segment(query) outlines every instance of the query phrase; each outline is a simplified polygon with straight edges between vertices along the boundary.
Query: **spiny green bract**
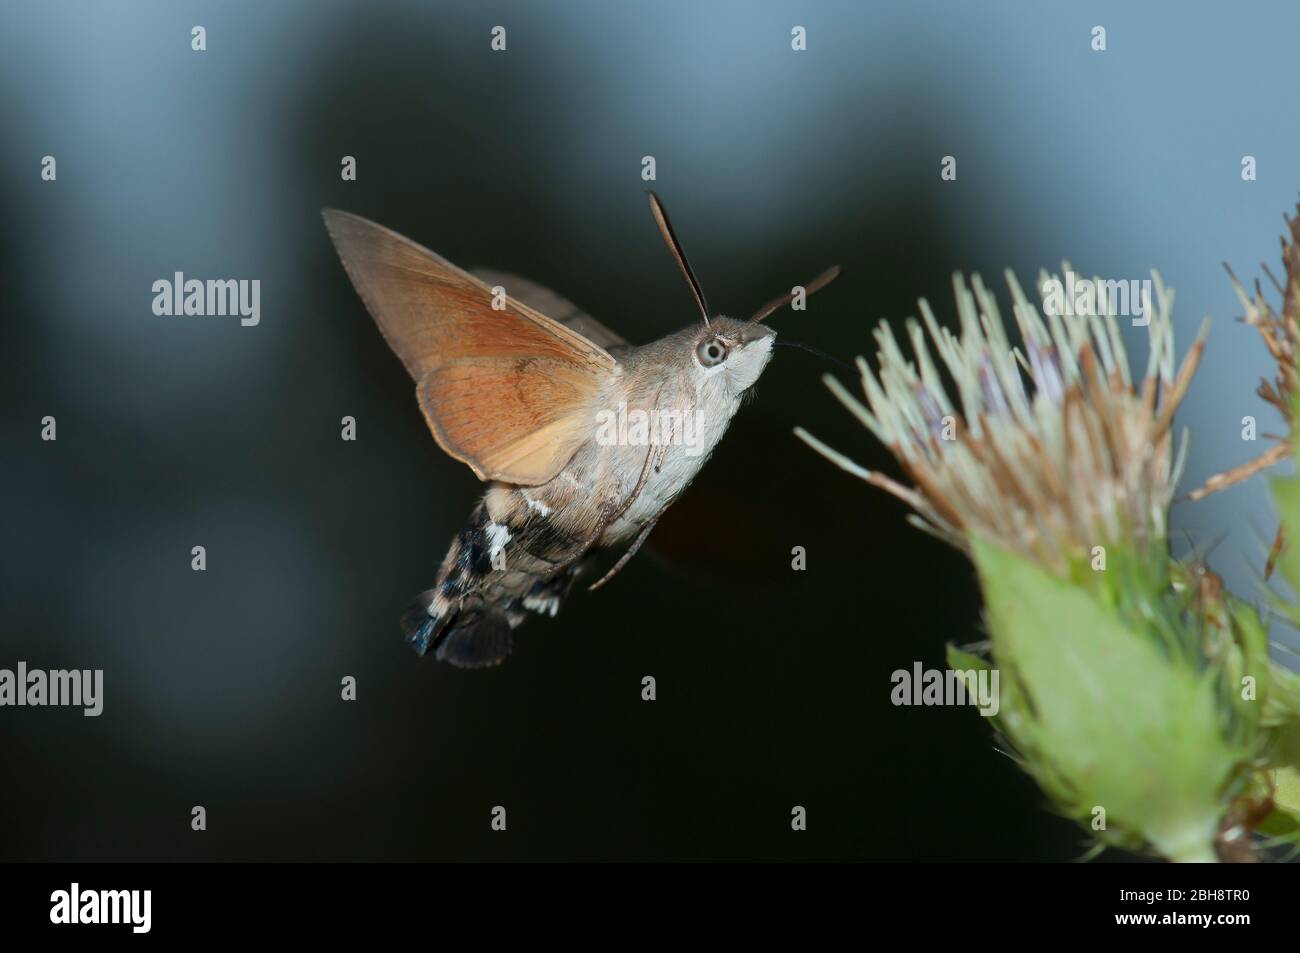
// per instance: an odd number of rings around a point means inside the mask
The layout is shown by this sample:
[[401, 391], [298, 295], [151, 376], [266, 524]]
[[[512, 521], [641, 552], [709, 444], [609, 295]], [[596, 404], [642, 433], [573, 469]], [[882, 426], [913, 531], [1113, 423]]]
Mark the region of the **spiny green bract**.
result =
[[[1212, 658], [1214, 644], [1231, 645], [1228, 631], [1216, 632], [1170, 588], [1148, 574], [1169, 575], [1144, 557], [1116, 560], [1087, 587], [1070, 584], [1018, 555], [977, 537], [972, 548], [986, 602], [994, 665], [1001, 671], [1002, 695], [998, 726], [1014, 746], [1025, 769], [1033, 775], [1062, 812], [1083, 824], [1103, 843], [1137, 849], [1147, 845], [1173, 860], [1215, 860], [1215, 841], [1237, 798], [1249, 794], [1257, 763], [1258, 703], [1244, 701], [1231, 683], [1226, 647]], [[1098, 808], [1104, 811], [1105, 828], [1097, 828]], [[958, 656], [952, 664], [968, 664], [970, 659]]]

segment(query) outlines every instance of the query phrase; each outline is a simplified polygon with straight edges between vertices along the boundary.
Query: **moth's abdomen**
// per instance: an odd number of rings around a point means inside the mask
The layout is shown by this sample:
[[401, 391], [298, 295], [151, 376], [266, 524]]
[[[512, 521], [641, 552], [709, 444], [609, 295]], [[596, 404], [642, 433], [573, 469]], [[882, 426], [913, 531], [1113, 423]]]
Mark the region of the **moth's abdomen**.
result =
[[555, 529], [541, 525], [538, 515], [521, 506], [494, 520], [483, 500], [474, 509], [466, 526], [456, 535], [441, 566], [436, 586], [422, 593], [402, 616], [401, 624], [408, 643], [422, 656], [433, 650], [436, 659], [461, 667], [476, 668], [500, 664], [513, 648], [512, 631], [532, 612], [555, 616], [573, 581], [574, 569], [534, 555], [541, 543], [553, 546]]
[[467, 610], [460, 608], [449, 614], [433, 615], [424, 599], [437, 590], [430, 590], [422, 595], [403, 615], [403, 627], [409, 642], [422, 655], [434, 646], [435, 658], [463, 668], [481, 668], [498, 664], [509, 655], [513, 647], [512, 627], [507, 617], [493, 610]]

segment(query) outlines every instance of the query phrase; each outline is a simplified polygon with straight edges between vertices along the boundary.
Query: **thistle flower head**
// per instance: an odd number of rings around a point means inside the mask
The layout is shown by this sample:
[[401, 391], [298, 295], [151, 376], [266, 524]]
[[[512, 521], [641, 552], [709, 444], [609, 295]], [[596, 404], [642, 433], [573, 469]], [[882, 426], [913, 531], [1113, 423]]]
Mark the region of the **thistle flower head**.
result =
[[1266, 267], [1266, 273], [1281, 297], [1281, 313], [1275, 310], [1264, 294], [1260, 282], [1256, 281], [1253, 294], [1248, 294], [1236, 276], [1228, 269], [1234, 288], [1245, 311], [1244, 322], [1257, 330], [1277, 365], [1277, 373], [1274, 381], [1261, 380], [1258, 390], [1259, 396], [1275, 407], [1289, 424], [1293, 424], [1292, 415], [1296, 396], [1300, 391], [1300, 366], [1296, 363], [1300, 350], [1300, 217], [1293, 219], [1286, 217], [1290, 241], [1284, 236], [1281, 241], [1285, 283], [1279, 282]]
[[[1300, 239], [1300, 205], [1297, 219], [1285, 218], [1290, 241], [1284, 235], [1281, 241], [1285, 283], [1279, 281], [1265, 265], [1264, 270], [1281, 298], [1281, 312], [1276, 311], [1265, 295], [1261, 283], [1256, 279], [1252, 293], [1248, 293], [1231, 269], [1225, 264], [1237, 295], [1245, 311], [1242, 320], [1259, 333], [1276, 365], [1274, 380], [1260, 380], [1257, 394], [1280, 413], [1287, 424], [1287, 434], [1279, 439], [1271, 448], [1247, 463], [1211, 476], [1204, 485], [1190, 492], [1189, 498], [1196, 500], [1240, 483], [1257, 473], [1290, 457], [1293, 451], [1296, 402], [1300, 395]], [[1269, 560], [1266, 576], [1270, 573], [1283, 541], [1279, 535]]]
[[[1153, 293], [1145, 309], [1150, 347], [1144, 377], [1135, 382], [1108, 294], [1114, 283], [1091, 281], [1091, 308], [1048, 306], [1055, 276], [1041, 275], [1046, 317], [1025, 295], [1013, 274], [1006, 272], [1021, 346], [1012, 346], [995, 298], [978, 278], [953, 277], [960, 324], [958, 335], [939, 325], [925, 300], [919, 302], [925, 327], [912, 318], [906, 324], [913, 357], [907, 357], [887, 324], [876, 330], [878, 372], [858, 358], [865, 404], [829, 375], [825, 382], [841, 402], [892, 451], [915, 488], [862, 468], [801, 430], [799, 435], [834, 462], [903, 499], [917, 512], [912, 521], [969, 553], [971, 536], [982, 536], [1063, 574], [1097, 545], [1134, 541], [1144, 552], [1164, 545], [1167, 510], [1178, 478], [1185, 442], [1175, 461], [1171, 424], [1203, 349], [1204, 327], [1180, 369], [1176, 369], [1171, 307], [1174, 295], [1153, 272]], [[953, 382], [951, 390], [940, 375], [940, 364]]]
[[[1197, 599], [1177, 591], [1170, 569], [1166, 523], [1186, 444], [1175, 454], [1172, 421], [1204, 350], [1204, 326], [1179, 368], [1172, 324], [1172, 294], [1154, 272], [1141, 313], [1150, 348], [1142, 377], [1133, 375], [1110, 296], [1120, 286], [1092, 278], [1082, 298], [1058, 291], [1078, 284], [1067, 263], [1066, 279], [1041, 274], [1042, 309], [1031, 303], [1012, 274], [1007, 275], [1019, 345], [1013, 346], [994, 297], [979, 279], [953, 278], [960, 324], [956, 334], [939, 325], [925, 301], [919, 303], [923, 322], [908, 321], [909, 358], [887, 325], [877, 329], [877, 370], [859, 357], [865, 403], [829, 377], [830, 390], [895, 454], [912, 487], [860, 467], [804, 432], [802, 438], [836, 463], [907, 501], [915, 511], [913, 521], [964, 550], [975, 563], [985, 601], [989, 661], [951, 648], [952, 667], [993, 666], [1003, 677], [997, 726], [1020, 761], [1062, 812], [1084, 824], [1101, 843], [1153, 850], [1173, 860], [1208, 860], [1237, 809], [1258, 799], [1258, 705], [1238, 693], [1234, 672], [1258, 672], [1262, 628], [1239, 644], [1226, 620], [1213, 625]], [[1109, 566], [1092, 558], [1098, 545], [1112, 550]]]

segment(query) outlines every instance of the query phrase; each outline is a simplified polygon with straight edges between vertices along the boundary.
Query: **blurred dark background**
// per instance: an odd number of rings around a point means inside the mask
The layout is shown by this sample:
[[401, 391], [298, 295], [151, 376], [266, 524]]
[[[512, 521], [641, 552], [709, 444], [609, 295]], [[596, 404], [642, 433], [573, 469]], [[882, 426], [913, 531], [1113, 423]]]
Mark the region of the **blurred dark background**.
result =
[[[494, 265], [551, 285], [639, 344], [693, 321], [691, 301], [647, 214], [640, 157], [655, 155], [660, 192], [715, 308], [741, 314], [838, 261], [845, 277], [775, 328], [843, 358], [872, 352], [876, 320], [902, 321], [923, 294], [951, 320], [950, 272], [978, 269], [995, 285], [1008, 265], [1027, 279], [1065, 257], [1086, 272], [1139, 279], [1154, 265], [1177, 289], [1183, 346], [1206, 313], [1216, 318], [1206, 363], [1183, 414], [1196, 428], [1188, 484], [1255, 454], [1237, 438], [1243, 413], [1277, 429], [1251, 392], [1267, 365], [1218, 264], [1226, 257], [1247, 277], [1276, 258], [1276, 236], [1300, 186], [1292, 52], [1300, 14], [1292, 4], [1093, 4], [1090, 11], [1041, 3], [565, 3], [47, 3], [0, 10], [0, 262], [5, 276], [0, 667], [104, 668], [104, 715], [68, 709], [0, 709], [0, 859], [1073, 859], [1083, 848], [969, 710], [891, 706], [891, 671], [943, 664], [943, 644], [979, 640], [979, 604], [968, 564], [904, 523], [905, 509], [814, 456], [790, 432], [799, 423], [869, 466], [897, 470], [823, 388], [815, 358], [783, 349], [707, 469], [620, 579], [519, 630], [515, 655], [499, 670], [463, 673], [416, 657], [400, 641], [397, 614], [432, 578], [480, 488], [427, 434], [407, 378], [349, 285], [318, 218], [322, 205], [355, 210], [467, 266]], [[1273, 525], [1264, 490], [1255, 485], [1175, 519], [1194, 542], [1230, 534], [1213, 558], [1232, 586], [1251, 593]], [[151, 283], [173, 275], [262, 280], [261, 323], [153, 316]], [[1241, 182], [1240, 157], [1258, 156], [1260, 181]], [[489, 831], [490, 808], [508, 808], [509, 832]], [[339, 440], [341, 416], [358, 419], [358, 442]], [[791, 806], [808, 808], [808, 831], [790, 831]], [[957, 182], [939, 180], [942, 156], [958, 157]], [[40, 441], [42, 416], [58, 418], [58, 442]], [[358, 181], [340, 181], [341, 156], [357, 157]], [[790, 51], [792, 25], [807, 27], [808, 51]], [[190, 831], [191, 806], [207, 808], [208, 831]], [[191, 26], [207, 28], [207, 52], [190, 51]], [[1108, 51], [1089, 50], [1095, 24], [1107, 26]], [[207, 547], [208, 571], [190, 570], [192, 546]], [[505, 54], [488, 48], [496, 24], [508, 28]], [[642, 676], [657, 678], [658, 701], [640, 700]], [[45, 154], [57, 157], [58, 181], [40, 181]], [[340, 701], [343, 676], [356, 676], [358, 700]], [[808, 570], [791, 571], [794, 545], [807, 547]]]

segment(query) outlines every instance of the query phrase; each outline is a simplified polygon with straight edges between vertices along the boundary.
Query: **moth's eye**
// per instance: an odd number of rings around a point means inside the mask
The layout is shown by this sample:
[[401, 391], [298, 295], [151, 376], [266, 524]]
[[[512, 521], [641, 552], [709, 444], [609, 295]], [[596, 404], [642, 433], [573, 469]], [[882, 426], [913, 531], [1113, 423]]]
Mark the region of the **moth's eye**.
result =
[[725, 359], [727, 352], [726, 347], [716, 339], [708, 339], [699, 344], [696, 351], [698, 360], [705, 367], [712, 367], [718, 365]]

